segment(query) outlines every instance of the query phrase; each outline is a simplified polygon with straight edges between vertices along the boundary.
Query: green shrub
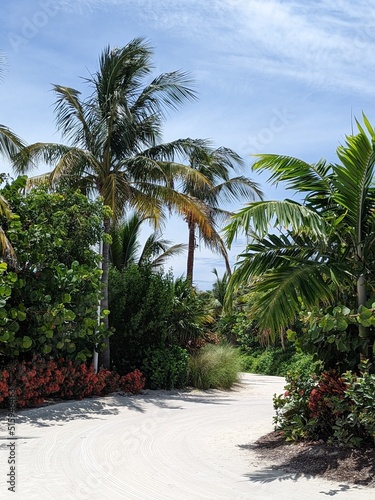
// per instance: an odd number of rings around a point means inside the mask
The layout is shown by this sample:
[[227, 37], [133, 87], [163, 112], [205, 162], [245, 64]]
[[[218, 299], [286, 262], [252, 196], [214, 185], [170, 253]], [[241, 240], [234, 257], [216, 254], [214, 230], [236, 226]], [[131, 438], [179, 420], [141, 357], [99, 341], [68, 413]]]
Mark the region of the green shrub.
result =
[[85, 361], [91, 358], [93, 351], [108, 335], [103, 325], [98, 329], [97, 304], [102, 294], [101, 272], [98, 265], [100, 259], [94, 247], [101, 238], [102, 231], [101, 226], [105, 211], [101, 201], [93, 202], [79, 192], [50, 193], [45, 186], [36, 187], [23, 194], [27, 178], [20, 178], [3, 188], [0, 192], [8, 201], [13, 213], [10, 219], [0, 218], [0, 225], [7, 235], [17, 255], [17, 265], [15, 269], [0, 262], [0, 363], [6, 363], [12, 360], [30, 360], [34, 354], [49, 355], [56, 358], [61, 356], [79, 361]]
[[109, 318], [110, 326], [116, 330], [110, 340], [111, 354], [114, 367], [122, 375], [141, 367], [147, 349], [164, 349], [168, 333], [168, 322], [173, 304], [173, 280], [171, 276], [160, 273], [154, 273], [150, 267], [133, 265], [121, 271], [111, 268], [109, 278], [109, 308], [111, 312]]
[[187, 383], [188, 363], [188, 354], [186, 350], [176, 345], [175, 346], [165, 347], [157, 349], [149, 348], [144, 352], [144, 358], [142, 363], [141, 372], [145, 375], [147, 387], [151, 389], [168, 389], [181, 388], [185, 387]]
[[174, 281], [173, 288], [173, 305], [170, 316], [168, 320], [168, 336], [172, 343], [176, 343], [182, 347], [192, 347], [203, 338], [205, 331], [205, 327], [210, 321], [207, 304], [203, 294], [192, 287], [190, 281], [183, 277], [179, 277]]
[[241, 353], [235, 348], [228, 344], [218, 344], [220, 345], [207, 344], [189, 359], [189, 383], [196, 388], [205, 390], [211, 388], [230, 389], [238, 380], [242, 366]]
[[274, 395], [273, 404], [277, 414], [274, 418], [274, 422], [276, 429], [281, 429], [284, 437], [286, 441], [297, 441], [313, 437], [316, 420], [312, 419], [308, 404], [311, 392], [316, 384], [315, 380], [309, 376], [299, 376], [295, 374], [288, 374], [286, 378], [285, 392], [280, 395]]
[[307, 354], [295, 351], [294, 346], [290, 346], [285, 350], [280, 347], [273, 347], [259, 348], [255, 350], [250, 354], [245, 352], [242, 356], [243, 364], [243, 370], [247, 372], [267, 375], [280, 376], [286, 376], [289, 372], [308, 375], [316, 371], [317, 363], [313, 361], [313, 357]]
[[355, 447], [370, 445], [375, 446], [375, 375], [364, 372], [361, 377], [347, 371], [342, 377], [343, 381], [346, 385], [345, 398], [339, 400], [337, 406], [338, 417], [333, 427], [333, 433], [332, 440], [343, 444]]
[[348, 372], [340, 376], [333, 370], [323, 373], [318, 377], [310, 377], [288, 376], [285, 394], [274, 397], [274, 407], [276, 411], [275, 424], [282, 432], [285, 440], [296, 441], [303, 439], [316, 440], [320, 439], [343, 446], [356, 447], [362, 447], [375, 446], [375, 409], [374, 405], [375, 391], [375, 375], [364, 372], [361, 376]]

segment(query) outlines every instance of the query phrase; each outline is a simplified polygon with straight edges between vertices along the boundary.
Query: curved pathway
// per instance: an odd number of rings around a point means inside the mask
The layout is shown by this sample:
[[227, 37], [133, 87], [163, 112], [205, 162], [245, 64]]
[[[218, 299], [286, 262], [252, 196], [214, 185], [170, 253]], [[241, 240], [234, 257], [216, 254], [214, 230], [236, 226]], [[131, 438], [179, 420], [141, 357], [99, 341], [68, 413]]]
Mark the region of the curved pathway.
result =
[[272, 423], [273, 414], [272, 395], [283, 391], [283, 378], [244, 374], [240, 385], [231, 392], [213, 391], [147, 391], [142, 395], [128, 397], [119, 395], [108, 397], [65, 402], [41, 408], [21, 411], [18, 416], [16, 449], [17, 459], [16, 494], [12, 496], [7, 490], [8, 453], [5, 424], [7, 415], [3, 412], [0, 416], [0, 486], [0, 498], [14, 498], [46, 500], [116, 499], [133, 500], [291, 500], [295, 499], [314, 500], [333, 496], [337, 499], [372, 499], [375, 491], [303, 477], [298, 478], [272, 470], [269, 464], [259, 461], [250, 445], [259, 437], [273, 430]]

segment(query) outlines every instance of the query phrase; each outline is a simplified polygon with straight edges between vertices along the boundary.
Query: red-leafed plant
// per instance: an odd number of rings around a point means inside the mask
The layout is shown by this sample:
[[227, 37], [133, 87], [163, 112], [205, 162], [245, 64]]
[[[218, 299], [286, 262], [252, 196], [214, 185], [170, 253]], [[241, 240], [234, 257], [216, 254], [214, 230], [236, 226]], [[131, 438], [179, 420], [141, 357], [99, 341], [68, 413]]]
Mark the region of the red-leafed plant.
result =
[[76, 399], [80, 400], [90, 396], [103, 396], [120, 389], [133, 394], [137, 394], [143, 389], [145, 381], [141, 372], [137, 370], [122, 377], [110, 370], [102, 369], [96, 374], [92, 366], [82, 363], [78, 363], [62, 358], [55, 360], [48, 360], [35, 355], [31, 361], [14, 361], [0, 372], [0, 406], [4, 407], [9, 405], [8, 397], [13, 394], [18, 408], [29, 406], [39, 406], [43, 404], [46, 398]]
[[8, 382], [9, 374], [7, 370], [3, 370], [2, 373], [0, 370], [0, 404], [6, 398], [8, 397], [9, 391], [8, 386]]
[[145, 379], [139, 369], [137, 369], [132, 372], [128, 373], [128, 374], [121, 377], [120, 382], [120, 388], [125, 392], [133, 394], [137, 394], [144, 388], [145, 384]]

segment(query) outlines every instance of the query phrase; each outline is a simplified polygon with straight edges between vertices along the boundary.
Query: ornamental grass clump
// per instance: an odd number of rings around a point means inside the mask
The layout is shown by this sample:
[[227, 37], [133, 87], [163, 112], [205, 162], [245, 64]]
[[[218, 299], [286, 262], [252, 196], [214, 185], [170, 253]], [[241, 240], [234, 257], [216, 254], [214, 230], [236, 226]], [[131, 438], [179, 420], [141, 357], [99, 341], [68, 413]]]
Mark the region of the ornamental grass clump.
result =
[[207, 344], [189, 359], [189, 382], [192, 386], [202, 390], [211, 389], [222, 389], [229, 390], [239, 379], [239, 374], [242, 364], [240, 352], [228, 344], [218, 344], [220, 345]]

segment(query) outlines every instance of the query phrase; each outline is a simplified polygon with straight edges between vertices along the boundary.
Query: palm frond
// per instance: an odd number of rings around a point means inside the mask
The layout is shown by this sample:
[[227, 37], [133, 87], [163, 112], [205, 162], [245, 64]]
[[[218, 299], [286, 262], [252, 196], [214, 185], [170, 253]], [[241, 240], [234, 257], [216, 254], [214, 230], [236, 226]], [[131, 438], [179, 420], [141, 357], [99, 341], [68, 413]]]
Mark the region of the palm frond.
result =
[[110, 256], [112, 264], [119, 269], [122, 269], [137, 261], [137, 256], [140, 246], [139, 239], [141, 227], [145, 220], [137, 214], [134, 214], [118, 224], [112, 226], [110, 234], [111, 234], [112, 242], [110, 248]]
[[259, 184], [244, 176], [239, 176], [231, 178], [224, 182], [215, 185], [212, 189], [208, 196], [209, 198], [208, 202], [215, 201], [217, 203], [221, 203], [238, 201], [239, 198], [249, 200], [255, 200], [256, 198], [263, 199], [263, 193], [259, 185]]
[[38, 167], [39, 162], [55, 165], [67, 152], [71, 151], [71, 147], [65, 145], [54, 143], [35, 143], [25, 147], [12, 158], [12, 167], [17, 174], [23, 174]]
[[298, 234], [304, 233], [313, 235], [324, 239], [327, 231], [325, 220], [320, 214], [296, 202], [290, 200], [263, 201], [250, 203], [245, 207], [237, 212], [232, 217], [232, 221], [224, 229], [225, 234], [228, 245], [230, 246], [237, 235], [241, 232], [247, 234], [252, 230], [261, 237], [268, 233], [271, 228], [281, 227], [286, 230], [290, 229]]
[[6, 126], [0, 124], [0, 154], [4, 155], [8, 159], [12, 159], [12, 157], [18, 153], [25, 145], [24, 141], [20, 138]]
[[329, 173], [333, 170], [331, 165], [322, 160], [314, 164], [310, 164], [296, 158], [287, 156], [271, 154], [263, 154], [255, 156], [259, 158], [253, 165], [252, 170], [261, 172], [268, 171], [272, 172], [267, 182], [277, 185], [281, 182], [285, 183], [285, 188], [304, 193], [326, 193], [330, 191]]
[[193, 81], [187, 72], [181, 71], [172, 71], [174, 72], [164, 73], [155, 78], [149, 85], [145, 87], [131, 108], [131, 113], [139, 113], [140, 110], [147, 110], [148, 113], [163, 114], [163, 108], [168, 108], [176, 110], [183, 102], [197, 98], [196, 92], [191, 88]]
[[335, 191], [334, 200], [346, 210], [346, 216], [347, 224], [356, 228], [357, 238], [357, 243], [361, 242], [363, 230], [365, 226], [367, 217], [375, 207], [375, 192], [373, 188], [375, 168], [375, 149], [374, 142], [368, 138], [362, 128], [358, 135], [346, 137], [346, 146], [340, 146], [337, 150], [337, 154], [342, 163], [334, 167], [335, 176], [334, 181]]
[[57, 95], [57, 99], [55, 103], [56, 123], [57, 127], [67, 139], [73, 142], [73, 144], [81, 146], [91, 144], [93, 140], [89, 124], [87, 122], [87, 113], [85, 104], [80, 101], [81, 92], [72, 88], [59, 85], [53, 85], [53, 90]]
[[3, 228], [0, 225], [0, 246], [2, 255], [2, 259], [7, 263], [13, 268], [15, 268], [17, 264], [17, 258], [16, 253]]

